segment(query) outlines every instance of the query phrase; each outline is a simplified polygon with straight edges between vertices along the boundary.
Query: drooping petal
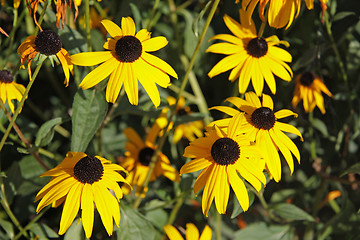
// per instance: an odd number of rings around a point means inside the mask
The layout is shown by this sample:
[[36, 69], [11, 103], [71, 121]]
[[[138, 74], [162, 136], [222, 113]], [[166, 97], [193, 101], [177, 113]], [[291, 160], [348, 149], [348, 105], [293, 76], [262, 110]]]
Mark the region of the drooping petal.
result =
[[93, 194], [92, 189], [90, 184], [84, 184], [83, 190], [81, 196], [81, 205], [82, 215], [81, 215], [83, 227], [85, 232], [86, 237], [89, 238], [91, 237], [93, 228], [94, 220], [94, 207]]
[[120, 27], [112, 21], [104, 19], [104, 20], [101, 21], [102, 24], [111, 37], [122, 36], [122, 31]]
[[161, 70], [175, 78], [178, 79], [178, 76], [173, 68], [167, 63], [161, 59], [155, 56], [145, 52], [141, 55], [141, 58], [151, 65]]

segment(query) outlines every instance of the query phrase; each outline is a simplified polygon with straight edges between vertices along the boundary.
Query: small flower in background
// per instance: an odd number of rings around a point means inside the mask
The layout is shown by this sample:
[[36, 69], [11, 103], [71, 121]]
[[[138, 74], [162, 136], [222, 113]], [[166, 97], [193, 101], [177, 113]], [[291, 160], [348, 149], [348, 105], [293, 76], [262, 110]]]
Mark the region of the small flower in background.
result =
[[[73, 5], [73, 0], [55, 0], [56, 8], [56, 24], [57, 28], [60, 28], [60, 19], [62, 23], [62, 28], [64, 28], [67, 14], [67, 10], [68, 6], [71, 10], [71, 6], [74, 5], [75, 10], [75, 12], [74, 21], [75, 21], [78, 15], [78, 5], [74, 1]], [[42, 30], [41, 26], [37, 23], [36, 15], [39, 3], [42, 3], [48, 0], [28, 0], [26, 1], [27, 3], [28, 9], [30, 13], [33, 17], [36, 24], [39, 28], [41, 30]]]
[[[186, 228], [185, 239], [188, 240], [211, 240], [212, 235], [212, 231], [210, 227], [206, 225], [201, 235], [200, 236], [199, 231], [193, 223], [188, 223], [187, 225], [186, 223]], [[184, 239], [180, 233], [176, 228], [171, 225], [168, 224], [164, 226], [164, 230], [167, 236], [170, 240], [184, 240]]]
[[[205, 133], [205, 137], [201, 137], [190, 143], [190, 146], [186, 147], [184, 157], [195, 158], [184, 165], [180, 170], [180, 174], [194, 172], [203, 169], [195, 182], [193, 189], [196, 195], [200, 189], [204, 187], [202, 199], [202, 209], [206, 217], [214, 198], [217, 211], [221, 214], [225, 214], [230, 194], [230, 185], [233, 190], [243, 210], [246, 211], [249, 207], [249, 198], [248, 193], [242, 178], [246, 179], [258, 192], [262, 188], [262, 182], [265, 186], [266, 180], [263, 171], [265, 164], [260, 151], [256, 145], [251, 144], [250, 140], [243, 135], [238, 134], [239, 128], [245, 120], [244, 113], [237, 113], [230, 121], [226, 131], [219, 129], [216, 125], [211, 129]], [[238, 173], [243, 177], [239, 177]]]
[[67, 87], [69, 83], [70, 73], [73, 73], [73, 66], [70, 60], [70, 57], [68, 53], [62, 46], [62, 42], [58, 34], [51, 30], [45, 30], [39, 32], [37, 36], [30, 36], [25, 39], [16, 51], [21, 55], [21, 63], [24, 67], [25, 62], [28, 61], [27, 67], [31, 81], [31, 63], [33, 60], [37, 60], [41, 62], [48, 58], [53, 65], [54, 60], [57, 63], [61, 63], [65, 76], [64, 83]]
[[22, 85], [15, 82], [11, 73], [7, 70], [0, 70], [0, 99], [3, 104], [7, 101], [10, 109], [13, 114], [14, 112], [14, 105], [11, 100], [17, 99], [15, 100], [21, 101], [25, 91], [25, 87]]
[[240, 9], [241, 25], [226, 14], [224, 17], [224, 22], [229, 29], [235, 36], [228, 34], [220, 34], [210, 38], [226, 41], [221, 43], [215, 43], [208, 48], [207, 52], [229, 55], [220, 61], [212, 68], [208, 74], [210, 78], [232, 69], [229, 76], [229, 81], [235, 81], [238, 77], [239, 81], [239, 93], [242, 94], [246, 92], [251, 78], [253, 87], [257, 95], [261, 95], [265, 80], [271, 91], [274, 95], [276, 92], [276, 84], [274, 75], [286, 81], [290, 81], [292, 77], [292, 69], [284, 62], [292, 62], [292, 57], [287, 51], [274, 45], [282, 44], [289, 45], [284, 41], [280, 41], [275, 35], [267, 38], [258, 37], [256, 31], [254, 23], [251, 19], [251, 24], [244, 24], [246, 18], [249, 13]]
[[[113, 229], [113, 218], [116, 225], [119, 226], [120, 220], [120, 215], [119, 200], [123, 197], [123, 193], [117, 182], [129, 183], [120, 175], [119, 171], [126, 172], [122, 167], [116, 164], [112, 164], [110, 161], [98, 156], [93, 157], [81, 152], [68, 152], [65, 159], [56, 167], [44, 173], [40, 176], [53, 176], [48, 184], [40, 190], [35, 199], [35, 201], [41, 200], [38, 205], [36, 212], [38, 213], [45, 207], [51, 203], [54, 208], [64, 203], [60, 224], [59, 234], [61, 235], [65, 233], [81, 208], [81, 218], [86, 237], [90, 238], [92, 234], [94, 219], [94, 206], [96, 206], [108, 235], [112, 235]], [[116, 196], [113, 196], [109, 189], [113, 191]]]
[[258, 2], [259, 4], [259, 16], [264, 23], [266, 21], [265, 16], [265, 7], [269, 2], [268, 11], [268, 16], [267, 20], [270, 26], [276, 28], [282, 28], [286, 26], [286, 29], [291, 25], [293, 21], [299, 14], [301, 7], [301, 0], [244, 0], [242, 2], [242, 8], [250, 13], [248, 17], [249, 23], [253, 12]]
[[[175, 145], [177, 143], [184, 137], [190, 141], [192, 141], [196, 139], [196, 137], [202, 137], [203, 135], [204, 122], [201, 120], [197, 120], [199, 121], [195, 121], [183, 123], [176, 126], [174, 132], [172, 141]], [[185, 105], [185, 98], [181, 96], [175, 110], [178, 117], [191, 115], [190, 114], [192, 113], [190, 107]], [[176, 103], [176, 99], [170, 95], [167, 99], [167, 100], [170, 106], [175, 104]], [[173, 124], [172, 123], [169, 127], [170, 130], [173, 126]]]
[[[283, 109], [276, 112], [273, 111], [274, 107], [273, 101], [269, 95], [263, 94], [261, 103], [259, 99], [254, 92], [249, 92], [244, 95], [246, 100], [236, 97], [231, 97], [226, 100], [230, 102], [242, 111], [245, 112], [245, 119], [237, 134], [245, 134], [251, 141], [255, 141], [261, 150], [269, 173], [277, 183], [281, 178], [281, 163], [278, 149], [282, 153], [290, 169], [292, 175], [294, 168], [292, 153], [295, 156], [300, 164], [300, 154], [298, 148], [284, 132], [292, 133], [299, 136], [303, 142], [302, 135], [296, 127], [285, 123], [279, 122], [278, 119], [284, 118], [289, 116], [293, 116], [297, 117], [297, 114], [287, 109]], [[232, 116], [236, 116], [239, 111], [229, 107], [220, 106], [211, 108], [212, 109], [216, 109]], [[228, 118], [212, 122], [208, 127], [215, 125], [219, 126], [221, 128], [226, 128], [231, 120], [233, 118]]]
[[[162, 129], [166, 126], [167, 122], [166, 117], [162, 118], [158, 118], [147, 135], [145, 141], [143, 141], [133, 128], [127, 128], [123, 131], [128, 140], [126, 143], [125, 148], [127, 151], [124, 158], [119, 158], [120, 165], [124, 167], [129, 173], [126, 179], [136, 190], [136, 195], [143, 194], [143, 195], [148, 191], [147, 187], [142, 190], [143, 185], [148, 172], [151, 159], [157, 147], [155, 143], [157, 137]], [[149, 181], [151, 182], [156, 180], [160, 176], [164, 176], [172, 181], [179, 181], [179, 174], [177, 170], [171, 166], [170, 162], [166, 155], [161, 152], [160, 151], [156, 164]], [[131, 190], [127, 185], [122, 185], [123, 190], [126, 194]]]
[[[90, 20], [89, 18], [90, 29], [95, 29], [99, 30], [102, 33], [105, 38], [107, 34], [107, 32], [106, 30], [101, 23], [102, 19], [103, 21], [104, 19], [98, 12], [95, 8], [96, 7], [90, 7]], [[81, 16], [78, 21], [79, 25], [83, 26], [85, 30], [86, 26], [85, 16]], [[105, 15], [108, 11], [108, 9], [104, 9]]]
[[[19, 7], [21, 0], [14, 0], [13, 3], [13, 7], [15, 8], [19, 8]], [[1, 0], [0, 2], [2, 7], [4, 7], [6, 2], [4, 1], [6, 0]]]
[[324, 100], [321, 93], [323, 92], [330, 97], [332, 97], [331, 93], [323, 82], [321, 78], [315, 74], [311, 72], [305, 72], [305, 73], [298, 75], [295, 80], [296, 84], [294, 92], [294, 96], [292, 100], [292, 104], [294, 109], [302, 99], [305, 112], [312, 112], [316, 106], [319, 108], [322, 114], [325, 114]]
[[79, 86], [83, 89], [87, 89], [92, 87], [110, 75], [106, 91], [106, 101], [113, 103], [116, 101], [120, 92], [122, 85], [124, 85], [125, 91], [131, 104], [138, 105], [138, 80], [140, 82], [149, 96], [156, 108], [160, 103], [160, 96], [156, 84], [162, 87], [167, 88], [170, 84], [170, 78], [168, 74], [177, 79], [177, 74], [171, 66], [159, 58], [148, 53], [159, 50], [167, 45], [168, 41], [162, 36], [151, 38], [151, 33], [144, 28], [135, 34], [136, 30], [134, 20], [130, 17], [123, 17], [121, 23], [122, 28], [109, 20], [103, 20], [102, 23], [112, 38], [108, 38], [108, 40], [103, 47], [109, 51], [89, 52], [76, 54], [71, 56], [72, 63], [76, 65], [85, 66], [91, 66], [103, 63], [88, 74], [82, 81]]

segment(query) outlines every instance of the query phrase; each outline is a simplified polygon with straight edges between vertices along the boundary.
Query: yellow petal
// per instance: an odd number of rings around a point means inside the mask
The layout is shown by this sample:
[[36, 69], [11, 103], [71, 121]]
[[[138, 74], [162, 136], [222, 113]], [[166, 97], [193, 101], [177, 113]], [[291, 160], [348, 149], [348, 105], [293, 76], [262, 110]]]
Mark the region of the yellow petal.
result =
[[106, 101], [113, 103], [115, 103], [118, 97], [122, 86], [124, 82], [127, 77], [126, 73], [123, 69], [124, 64], [122, 63], [117, 63], [117, 67], [114, 70], [110, 76], [107, 86], [106, 91]]
[[137, 105], [138, 103], [138, 81], [135, 74], [131, 63], [124, 63], [124, 73], [128, 76], [126, 80], [125, 78], [124, 85], [125, 91], [128, 97], [129, 101], [132, 105]]
[[147, 40], [146, 40], [141, 43], [144, 50], [144, 51], [149, 52], [156, 51], [164, 47], [168, 44], [168, 42], [166, 38], [162, 36], [158, 36], [158, 37], [151, 38]]
[[206, 225], [199, 239], [200, 240], [211, 240], [212, 236], [212, 232], [211, 228], [207, 225]]
[[180, 174], [188, 173], [193, 172], [199, 171], [200, 170], [206, 168], [212, 164], [212, 162], [207, 159], [203, 158], [198, 158], [200, 159], [194, 159], [182, 166], [182, 167], [180, 170]]
[[94, 220], [94, 209], [93, 194], [92, 189], [90, 184], [84, 184], [83, 190], [81, 196], [81, 205], [82, 215], [81, 215], [83, 227], [85, 232], [86, 237], [89, 238], [91, 237], [93, 228]]
[[94, 86], [111, 74], [118, 65], [118, 61], [114, 58], [111, 58], [93, 70], [88, 74], [85, 77], [79, 85], [82, 89], [86, 89], [90, 88]]
[[113, 22], [109, 20], [104, 19], [104, 20], [101, 21], [102, 24], [111, 37], [122, 36], [122, 31], [120, 27], [116, 24]]
[[136, 30], [135, 24], [132, 18], [130, 17], [123, 17], [121, 23], [122, 32], [124, 36], [128, 35], [135, 36], [135, 32]]
[[161, 59], [153, 55], [152, 55], [145, 52], [141, 55], [141, 58], [151, 65], [161, 70], [175, 78], [178, 79], [178, 76], [174, 69], [167, 63]]
[[112, 53], [109, 51], [100, 51], [98, 52], [89, 52], [79, 53], [71, 56], [70, 58], [72, 63], [76, 65], [83, 66], [92, 66], [106, 61], [113, 57]]
[[189, 224], [186, 224], [186, 236], [185, 234], [186, 240], [199, 240], [199, 232], [195, 225], [191, 223], [187, 223]]
[[164, 226], [164, 230], [166, 234], [170, 240], [184, 240], [180, 233], [178, 232], [176, 228], [168, 224]]
[[227, 170], [229, 181], [234, 192], [240, 204], [240, 205], [244, 211], [247, 211], [249, 207], [249, 199], [248, 195], [247, 190], [244, 183], [240, 178], [236, 172], [234, 168], [230, 167]]

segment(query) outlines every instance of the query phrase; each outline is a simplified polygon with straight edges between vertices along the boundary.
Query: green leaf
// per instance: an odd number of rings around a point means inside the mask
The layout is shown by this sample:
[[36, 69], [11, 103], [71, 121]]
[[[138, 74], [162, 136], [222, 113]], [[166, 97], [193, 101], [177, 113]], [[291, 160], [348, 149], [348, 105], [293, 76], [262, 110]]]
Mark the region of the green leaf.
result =
[[61, 117], [57, 117], [59, 118], [55, 118], [46, 122], [42, 125], [37, 133], [35, 143], [36, 146], [41, 147], [48, 145], [50, 143], [54, 136], [54, 128], [62, 123], [63, 121]]
[[150, 240], [155, 238], [155, 230], [150, 222], [143, 216], [138, 212], [128, 206], [121, 206], [121, 215], [120, 228], [114, 228], [117, 233], [117, 239], [121, 240], [125, 239], [130, 240]]
[[343, 19], [344, 18], [348, 17], [349, 16], [355, 15], [355, 12], [340, 12], [338, 13], [334, 16], [332, 23], [333, 22], [338, 21]]
[[315, 219], [313, 217], [303, 210], [292, 204], [285, 203], [281, 203], [275, 205], [270, 208], [275, 214], [285, 219], [290, 220], [300, 220], [315, 221]]
[[[82, 223], [81, 224], [77, 224], [79, 223], [79, 219], [77, 217], [70, 226], [68, 230], [66, 232], [64, 236], [64, 240], [82, 239], [84, 239], [84, 233]], [[95, 234], [93, 231], [93, 235]]]
[[360, 175], [360, 163], [357, 163], [353, 165], [342, 173], [340, 176], [341, 177], [350, 173], [355, 173]]
[[105, 97], [103, 92], [99, 92], [95, 90], [80, 90], [75, 94], [73, 106], [72, 126], [71, 151], [84, 152], [95, 134], [97, 130], [100, 126], [106, 115], [108, 107]]
[[281, 226], [275, 225], [271, 225], [269, 226], [262, 222], [261, 223], [257, 223], [249, 225], [245, 229], [237, 231], [234, 238], [236, 240], [250, 239], [253, 240], [277, 240], [294, 239], [292, 238], [291, 237], [290, 226], [288, 225]]
[[13, 225], [12, 223], [5, 220], [1, 218], [0, 219], [0, 224], [1, 228], [5, 230], [6, 234], [6, 238], [4, 239], [13, 239], [14, 237], [14, 230]]
[[319, 119], [315, 118], [311, 123], [312, 123], [313, 127], [321, 132], [324, 137], [329, 136], [326, 124], [322, 121]]
[[30, 230], [32, 232], [40, 238], [37, 239], [41, 240], [42, 239], [55, 238], [59, 238], [59, 235], [55, 232], [49, 227], [45, 224], [39, 223], [34, 223], [36, 224], [32, 224]]
[[[236, 217], [243, 212], [244, 212], [236, 196], [234, 194], [233, 201], [234, 206], [233, 209], [233, 213], [232, 211], [231, 217], [232, 219]], [[249, 206], [251, 206], [253, 204], [255, 196], [253, 192], [248, 191], [249, 197]]]

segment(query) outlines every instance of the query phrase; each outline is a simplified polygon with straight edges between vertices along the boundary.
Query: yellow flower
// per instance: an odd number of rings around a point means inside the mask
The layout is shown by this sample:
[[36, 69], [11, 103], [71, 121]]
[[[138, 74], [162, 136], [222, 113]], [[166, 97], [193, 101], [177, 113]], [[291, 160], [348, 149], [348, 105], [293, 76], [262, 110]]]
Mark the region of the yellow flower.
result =
[[[120, 163], [129, 173], [126, 179], [135, 189], [136, 186], [136, 195], [145, 194], [148, 190], [147, 186], [141, 192], [146, 177], [149, 170], [149, 166], [152, 157], [157, 147], [155, 141], [160, 131], [165, 127], [167, 122], [164, 117], [163, 119], [158, 118], [157, 120], [150, 130], [146, 137], [145, 141], [143, 141], [133, 128], [127, 128], [123, 131], [129, 141], [126, 143], [125, 148], [127, 151], [124, 158], [119, 158]], [[155, 181], [158, 177], [163, 175], [172, 181], [179, 181], [179, 174], [177, 170], [171, 166], [169, 159], [160, 151], [156, 164], [149, 181]], [[128, 186], [124, 185], [122, 190], [127, 194], [131, 190]]]
[[303, 101], [303, 106], [306, 112], [312, 112], [317, 105], [323, 115], [325, 113], [324, 100], [322, 96], [321, 92], [323, 92], [330, 97], [332, 97], [331, 93], [325, 85], [320, 77], [311, 72], [305, 72], [305, 73], [298, 75], [296, 79], [296, 85], [292, 102], [294, 109], [302, 99]]
[[[281, 178], [281, 163], [278, 151], [279, 149], [284, 157], [289, 167], [292, 175], [294, 168], [292, 153], [300, 164], [300, 154], [297, 147], [288, 136], [283, 133], [282, 131], [298, 135], [303, 140], [302, 136], [298, 129], [291, 125], [277, 121], [284, 117], [293, 116], [297, 117], [297, 114], [287, 109], [285, 109], [274, 112], [274, 105], [270, 96], [263, 94], [261, 103], [259, 99], [254, 92], [249, 92], [245, 94], [245, 100], [235, 97], [231, 97], [226, 100], [230, 102], [242, 111], [245, 112], [245, 120], [239, 130], [238, 134], [245, 134], [251, 141], [255, 141], [261, 150], [268, 170], [270, 174], [277, 183]], [[211, 108], [222, 111], [231, 116], [235, 116], [239, 111], [230, 107], [220, 106]], [[233, 118], [228, 118], [212, 122], [209, 126], [216, 125], [225, 129], [229, 122]]]
[[[189, 223], [187, 224], [186, 225], [186, 232], [185, 239], [188, 240], [211, 240], [212, 235], [212, 231], [210, 227], [206, 225], [201, 235], [200, 235], [198, 230], [194, 224], [193, 223]], [[184, 239], [176, 228], [171, 225], [168, 224], [163, 227], [166, 233], [166, 234], [170, 240], [184, 240]]]
[[[204, 127], [204, 124], [202, 120], [197, 120], [199, 121], [194, 121], [180, 124], [176, 126], [174, 132], [172, 142], [175, 144], [179, 142], [182, 137], [184, 137], [191, 141], [195, 140], [196, 137], [200, 137], [204, 135], [202, 131]], [[185, 99], [186, 98], [182, 97], [179, 100], [178, 104], [176, 107], [176, 116], [180, 117], [190, 115], [192, 112], [189, 106], [185, 106]], [[170, 96], [166, 98], [170, 106], [175, 104], [176, 100], [174, 97]], [[174, 124], [169, 125], [169, 129], [173, 129], [172, 128]]]
[[286, 29], [291, 25], [293, 21], [298, 15], [300, 11], [301, 5], [301, 0], [242, 0], [242, 6], [244, 10], [249, 11], [248, 21], [250, 21], [251, 16], [258, 2], [260, 2], [259, 7], [259, 13], [261, 20], [265, 22], [264, 12], [266, 5], [270, 2], [268, 9], [268, 18], [267, 20], [270, 26], [276, 28], [282, 28], [286, 26]]
[[14, 112], [14, 105], [11, 100], [17, 99], [15, 100], [21, 101], [25, 91], [25, 87], [23, 85], [15, 83], [12, 74], [7, 70], [0, 70], [0, 100], [4, 105], [7, 100], [10, 109], [13, 114]]
[[[19, 8], [20, 2], [22, 1], [18, 0], [14, 0], [13, 3], [13, 7], [15, 8]], [[1, 2], [0, 0], [1, 6], [5, 6], [5, 0], [1, 0]]]
[[62, 66], [65, 75], [65, 79], [64, 83], [67, 87], [69, 83], [70, 73], [73, 73], [73, 66], [70, 60], [70, 57], [68, 53], [62, 46], [62, 42], [58, 34], [51, 30], [45, 30], [39, 32], [37, 36], [30, 36], [25, 39], [16, 51], [21, 55], [21, 63], [24, 67], [25, 62], [28, 61], [27, 67], [31, 81], [31, 62], [35, 59], [40, 59], [45, 60], [46, 57], [50, 59], [51, 61], [60, 62]]
[[110, 20], [103, 20], [102, 23], [112, 38], [108, 38], [108, 40], [103, 47], [109, 51], [105, 51], [82, 53], [76, 54], [70, 57], [72, 61], [75, 65], [86, 66], [91, 66], [103, 63], [92, 71], [84, 78], [80, 84], [81, 89], [87, 89], [92, 87], [110, 75], [106, 91], [106, 101], [114, 103], [117, 99], [123, 84], [125, 91], [131, 104], [138, 105], [138, 79], [156, 107], [160, 105], [160, 96], [156, 84], [165, 88], [170, 85], [170, 78], [168, 74], [177, 79], [177, 75], [171, 66], [159, 58], [148, 53], [158, 50], [166, 46], [168, 42], [165, 37], [160, 36], [153, 38], [150, 37], [151, 33], [144, 28], [135, 34], [136, 29], [133, 19], [129, 17], [124, 17], [121, 22], [122, 29]]
[[[238, 113], [231, 120], [225, 132], [215, 125], [209, 132], [205, 133], [205, 137], [199, 138], [192, 142], [185, 149], [184, 157], [195, 158], [184, 165], [180, 170], [180, 174], [194, 172], [203, 169], [195, 182], [193, 189], [195, 194], [204, 187], [202, 198], [202, 208], [203, 212], [206, 216], [214, 199], [217, 210], [221, 215], [226, 212], [231, 186], [243, 210], [246, 211], [249, 206], [249, 200], [248, 193], [242, 178], [246, 180], [258, 191], [261, 189], [262, 185], [266, 183], [266, 179], [263, 173], [264, 165], [260, 150], [243, 135], [238, 135], [239, 127], [245, 121], [243, 113]], [[243, 177], [239, 177], [238, 173]]]
[[206, 51], [209, 52], [228, 55], [214, 66], [208, 74], [210, 78], [232, 69], [228, 80], [235, 81], [238, 77], [239, 81], [239, 92], [242, 94], [246, 92], [251, 78], [253, 87], [257, 95], [261, 95], [265, 80], [271, 91], [274, 95], [276, 92], [276, 86], [275, 79], [273, 74], [286, 81], [290, 81], [292, 77], [292, 69], [284, 62], [292, 62], [292, 56], [286, 51], [276, 46], [281, 43], [287, 45], [287, 42], [281, 41], [275, 36], [264, 38], [257, 36], [254, 23], [248, 24], [243, 24], [247, 13], [240, 10], [241, 24], [225, 14], [224, 18], [225, 24], [234, 35], [224, 34], [217, 35], [211, 38], [226, 41], [221, 43], [216, 43], [210, 46]]
[[[110, 161], [98, 156], [93, 157], [81, 152], [68, 152], [63, 162], [56, 167], [44, 173], [40, 176], [53, 176], [48, 184], [40, 190], [35, 199], [35, 201], [41, 200], [38, 205], [37, 209], [37, 213], [51, 203], [54, 208], [64, 203], [60, 224], [59, 234], [61, 235], [65, 233], [81, 208], [81, 218], [86, 237], [90, 238], [92, 234], [94, 219], [94, 206], [96, 206], [109, 237], [113, 233], [113, 218], [116, 225], [119, 226], [120, 220], [119, 200], [123, 197], [123, 193], [117, 182], [128, 183], [117, 171], [125, 171], [122, 167], [116, 164], [112, 164]], [[113, 190], [115, 197], [109, 190]]]

